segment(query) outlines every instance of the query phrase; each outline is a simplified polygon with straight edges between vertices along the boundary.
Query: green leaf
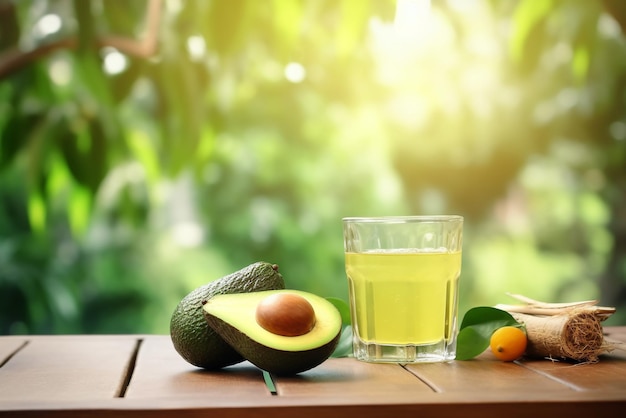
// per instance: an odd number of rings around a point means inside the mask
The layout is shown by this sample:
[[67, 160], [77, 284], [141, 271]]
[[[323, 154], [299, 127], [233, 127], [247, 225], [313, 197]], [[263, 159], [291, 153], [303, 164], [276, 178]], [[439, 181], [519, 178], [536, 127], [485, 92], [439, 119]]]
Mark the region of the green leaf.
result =
[[78, 184], [74, 184], [69, 195], [68, 206], [68, 219], [73, 233], [77, 236], [81, 236], [86, 230], [89, 223], [92, 203], [92, 194], [86, 188], [82, 187]]
[[351, 325], [350, 309], [348, 303], [342, 299], [331, 297], [325, 298], [334, 305], [338, 310], [341, 316], [343, 326], [339, 342], [331, 356], [337, 358], [351, 356], [353, 351], [352, 345], [353, 335]]
[[43, 117], [41, 114], [30, 114], [20, 115], [10, 112], [7, 122], [0, 136], [0, 167], [3, 167], [11, 163], [20, 150], [27, 147], [28, 141], [21, 139], [28, 137]]
[[93, 15], [91, 7], [92, 7], [92, 2], [87, 2], [80, 0], [74, 0], [73, 3], [74, 11], [77, 18], [78, 28], [79, 50], [84, 51], [93, 48], [95, 37], [94, 31], [95, 27]]
[[58, 135], [59, 141], [59, 146], [67, 165], [69, 171], [77, 182], [89, 189], [92, 193], [96, 193], [97, 190], [107, 173], [108, 167], [107, 159], [108, 154], [107, 150], [108, 146], [101, 120], [96, 119], [90, 120], [84, 119], [77, 121], [75, 131], [69, 131], [63, 132]]
[[350, 325], [351, 321], [349, 305], [343, 300], [339, 298], [329, 297], [325, 298], [330, 302], [337, 308], [341, 315], [342, 324], [346, 325]]
[[501, 326], [514, 325], [519, 323], [513, 318], [511, 314], [503, 310], [491, 307], [476, 307], [467, 311], [462, 321], [460, 328], [461, 330], [469, 326], [489, 328], [489, 325], [492, 324]]
[[353, 350], [353, 334], [352, 329], [350, 325], [343, 325], [342, 332], [337, 346], [330, 357], [337, 358], [348, 357], [352, 356]]
[[350, 0], [343, 0], [340, 5], [342, 13], [342, 23], [339, 27], [336, 37], [336, 44], [341, 54], [351, 54], [364, 36], [368, 26], [368, 18], [371, 12], [371, 7], [368, 3], [363, 1], [357, 2]]
[[275, 47], [282, 57], [288, 59], [298, 45], [298, 41], [301, 30], [301, 21], [303, 5], [300, 1], [294, 0], [273, 0], [271, 5], [273, 13], [273, 18], [274, 36], [276, 40]]
[[137, 129], [130, 129], [126, 138], [129, 149], [137, 160], [140, 162], [149, 180], [156, 183], [160, 176], [160, 172], [159, 159], [157, 153], [157, 148], [151, 140], [150, 136], [145, 130]]
[[473, 358], [482, 353], [489, 345], [489, 339], [485, 339], [474, 327], [469, 327], [460, 331], [457, 340], [457, 345], [456, 360], [468, 360]]
[[521, 326], [508, 312], [492, 307], [476, 307], [467, 311], [462, 321], [457, 339], [457, 349], [456, 360], [468, 360], [480, 354], [489, 346], [490, 338], [494, 331], [504, 326]]
[[549, 13], [552, 9], [553, 5], [553, 0], [525, 0], [518, 3], [513, 16], [513, 32], [510, 41], [509, 47], [512, 58], [517, 62], [521, 60], [528, 41], [529, 36], [535, 26], [539, 24]]
[[28, 216], [31, 227], [32, 230], [38, 233], [42, 233], [45, 231], [46, 221], [46, 204], [41, 193], [31, 192], [28, 197]]
[[212, 7], [207, 24], [209, 40], [210, 45], [215, 51], [221, 55], [229, 55], [237, 51], [245, 38], [248, 20], [250, 9], [255, 7], [255, 3], [242, 0], [231, 0], [229, 1], [219, 1], [211, 3]]
[[577, 81], [582, 82], [584, 81], [588, 73], [590, 65], [591, 57], [590, 51], [587, 47], [583, 46], [578, 46], [575, 50], [571, 65], [573, 73]]

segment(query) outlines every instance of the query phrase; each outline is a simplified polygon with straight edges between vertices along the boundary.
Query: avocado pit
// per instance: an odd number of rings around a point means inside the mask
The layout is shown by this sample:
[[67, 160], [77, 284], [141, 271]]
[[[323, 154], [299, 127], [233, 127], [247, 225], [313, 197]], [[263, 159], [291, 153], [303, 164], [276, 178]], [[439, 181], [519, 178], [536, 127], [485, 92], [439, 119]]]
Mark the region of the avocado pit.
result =
[[305, 298], [299, 295], [292, 293], [276, 293], [262, 299], [257, 305], [255, 318], [257, 323], [264, 329], [274, 334], [278, 335], [291, 337], [300, 336], [306, 334], [312, 330], [316, 323], [316, 318], [314, 309], [310, 302]]

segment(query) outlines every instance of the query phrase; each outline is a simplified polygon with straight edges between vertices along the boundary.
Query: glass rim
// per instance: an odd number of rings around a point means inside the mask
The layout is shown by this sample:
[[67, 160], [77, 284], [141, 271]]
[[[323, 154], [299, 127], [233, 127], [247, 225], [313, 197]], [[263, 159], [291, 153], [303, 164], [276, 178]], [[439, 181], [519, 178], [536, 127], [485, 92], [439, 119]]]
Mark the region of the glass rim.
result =
[[460, 215], [409, 215], [405, 216], [385, 216], [363, 217], [346, 217], [342, 218], [343, 223], [393, 223], [404, 222], [402, 223], [411, 222], [455, 222], [463, 221], [464, 217]]

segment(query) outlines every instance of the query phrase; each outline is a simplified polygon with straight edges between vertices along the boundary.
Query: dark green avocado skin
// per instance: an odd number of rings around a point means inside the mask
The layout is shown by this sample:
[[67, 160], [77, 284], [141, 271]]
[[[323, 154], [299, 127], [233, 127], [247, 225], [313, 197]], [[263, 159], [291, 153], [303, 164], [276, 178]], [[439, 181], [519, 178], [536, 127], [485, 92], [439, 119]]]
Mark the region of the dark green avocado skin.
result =
[[278, 375], [294, 375], [316, 367], [330, 357], [338, 344], [341, 334], [341, 327], [335, 338], [327, 343], [313, 349], [304, 351], [287, 351], [270, 348], [252, 339], [237, 329], [219, 318], [204, 311], [206, 322], [221, 335], [224, 340], [237, 349], [240, 355], [262, 370]]
[[175, 349], [187, 362], [198, 367], [211, 370], [219, 369], [243, 361], [244, 357], [232, 348], [217, 332], [210, 328], [204, 318], [202, 306], [205, 301], [219, 294], [244, 293], [268, 290], [277, 290], [285, 288], [284, 278], [278, 271], [278, 266], [265, 262], [257, 262], [242, 269], [195, 289], [181, 300], [173, 312], [170, 323], [170, 335]]

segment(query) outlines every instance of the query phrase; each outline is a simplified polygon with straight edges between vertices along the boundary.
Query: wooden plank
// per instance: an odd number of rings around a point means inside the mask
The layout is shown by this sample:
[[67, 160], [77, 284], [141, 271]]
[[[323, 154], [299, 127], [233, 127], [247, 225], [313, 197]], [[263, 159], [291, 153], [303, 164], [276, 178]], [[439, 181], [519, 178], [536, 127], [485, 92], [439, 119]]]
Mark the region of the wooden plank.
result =
[[511, 398], [500, 393], [462, 393], [458, 392], [440, 393], [424, 393], [412, 401], [365, 396], [334, 397], [331, 401], [323, 397], [313, 396], [274, 396], [249, 399], [243, 397], [236, 399], [232, 397], [207, 399], [200, 397], [157, 399], [129, 399], [119, 398], [108, 400], [81, 401], [61, 403], [47, 402], [38, 402], [30, 404], [9, 404], [7, 408], [0, 408], [0, 417], [57, 417], [72, 418], [76, 417], [155, 418], [178, 417], [257, 418], [261, 417], [284, 418], [344, 418], [348, 416], [357, 416], [365, 418], [409, 418], [434, 416], [468, 418], [484, 418], [490, 416], [504, 416], [508, 418], [546, 417], [561, 416], [572, 418], [584, 418], [600, 416], [610, 416], [626, 407], [626, 395], [622, 391], [618, 394], [614, 391], [610, 394], [599, 392], [571, 392], [566, 396], [554, 398], [553, 393], [533, 393], [530, 397], [516, 396]]
[[317, 367], [292, 377], [274, 377], [278, 396], [300, 396], [323, 397], [330, 401], [339, 397], [359, 396], [366, 400], [368, 396], [400, 396], [410, 400], [417, 393], [431, 393], [432, 391], [428, 386], [397, 364], [376, 364], [360, 362], [353, 358], [335, 359], [331, 358]]
[[626, 359], [626, 326], [622, 326], [620, 327], [610, 327], [604, 329], [605, 333], [605, 339], [609, 342], [614, 345], [614, 349], [611, 353], [612, 356], [624, 359]]
[[43, 401], [48, 400], [63, 401], [93, 399], [109, 399], [115, 397], [126, 374], [126, 370], [136, 346], [136, 336], [49, 336], [47, 337], [29, 337], [29, 342], [0, 369], [0, 410], [4, 401]]
[[[559, 364], [555, 375], [528, 368], [527, 362], [503, 363], [490, 358], [488, 353], [471, 362], [405, 366], [361, 363], [353, 359], [331, 359], [316, 368], [293, 377], [275, 377], [278, 396], [268, 395], [257, 369], [247, 364], [230, 367], [221, 372], [201, 372], [180, 359], [171, 346], [168, 336], [79, 336], [73, 337], [28, 337], [31, 341], [0, 368], [0, 416], [117, 417], [193, 417], [216, 416], [228, 418], [254, 418], [259, 416], [313, 418], [329, 418], [356, 415], [369, 418], [380, 417], [452, 416], [468, 418], [501, 415], [509, 418], [563, 415], [572, 418], [606, 415], [626, 408], [624, 357], [612, 355], [603, 357], [597, 365], [602, 369], [582, 369], [572, 377], [566, 375], [578, 366]], [[94, 389], [115, 374], [106, 369], [126, 369], [112, 361], [107, 364], [107, 356], [132, 360], [134, 342], [142, 338], [133, 375], [124, 398], [115, 398], [126, 371], [121, 372], [112, 395], [95, 394]], [[39, 379], [44, 385], [58, 385], [55, 396], [51, 396], [49, 388], [37, 396], [11, 396], [12, 385], [20, 385], [16, 392], [40, 390], [32, 381]], [[581, 384], [571, 386], [568, 379], [583, 378], [589, 374], [589, 370], [593, 380], [602, 377], [604, 386], [589, 389]], [[14, 337], [0, 337], [0, 347], [15, 346]], [[534, 360], [543, 368], [552, 363]], [[65, 391], [79, 395], [64, 397]], [[81, 381], [68, 384], [63, 379]], [[545, 381], [540, 386], [532, 381]], [[420, 370], [416, 377], [412, 368]], [[456, 377], [465, 383], [453, 382]], [[23, 376], [16, 378], [16, 370]]]
[[[475, 359], [468, 361], [457, 361], [448, 363], [420, 364], [406, 365], [407, 369], [430, 385], [438, 392], [467, 391], [469, 387], [474, 391], [493, 391], [507, 393], [524, 393], [542, 391], [576, 391], [600, 389], [615, 389], [615, 387], [626, 387], [626, 362], [619, 360], [624, 356], [616, 351], [609, 356], [604, 356], [598, 364], [574, 365], [567, 363], [554, 363], [548, 360], [525, 360], [517, 362], [503, 362], [496, 359], [491, 352], [488, 350]], [[610, 336], [620, 341], [626, 340], [626, 326], [610, 329]], [[590, 367], [583, 371], [579, 367]]]
[[524, 361], [522, 364], [527, 368], [570, 387], [574, 390], [583, 391], [611, 390], [617, 388], [626, 388], [626, 361], [610, 356], [604, 356], [596, 363], [580, 363], [554, 362], [548, 359], [542, 360]]
[[[521, 364], [528, 369], [562, 383], [578, 391], [611, 390], [618, 388], [626, 388], [626, 354], [623, 350], [623, 345], [621, 349], [617, 349], [606, 355], [602, 355], [597, 363], [573, 363], [561, 361], [553, 361], [546, 359], [524, 360]], [[612, 341], [626, 342], [626, 327], [612, 327], [606, 334]]]
[[173, 346], [169, 336], [146, 336], [140, 346], [134, 372], [130, 381], [125, 397], [135, 399], [150, 398], [154, 399], [178, 397], [239, 397], [272, 396], [264, 382], [261, 370], [247, 362], [230, 366], [218, 371], [206, 371], [193, 366], [188, 363], [178, 355]]
[[474, 359], [466, 361], [456, 361], [445, 363], [413, 364], [407, 365], [407, 369], [429, 385], [438, 393], [457, 392], [466, 392], [474, 394], [481, 392], [517, 393], [525, 388], [529, 391], [557, 391], [572, 390], [558, 382], [547, 378], [524, 368], [513, 362], [503, 362], [495, 358], [492, 353], [486, 352]]

